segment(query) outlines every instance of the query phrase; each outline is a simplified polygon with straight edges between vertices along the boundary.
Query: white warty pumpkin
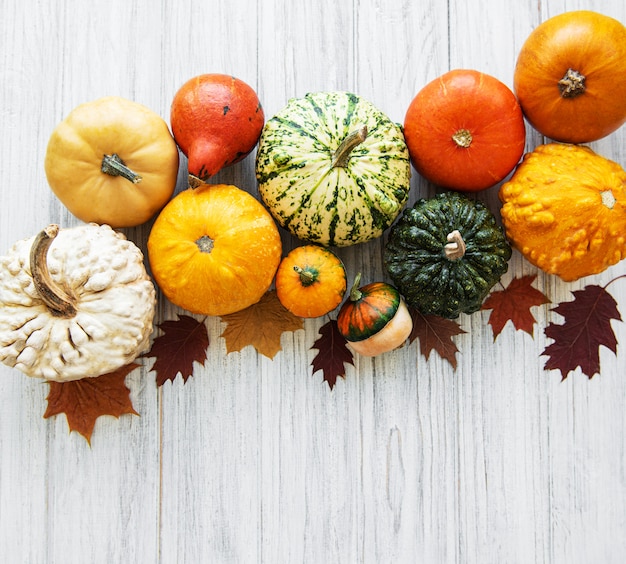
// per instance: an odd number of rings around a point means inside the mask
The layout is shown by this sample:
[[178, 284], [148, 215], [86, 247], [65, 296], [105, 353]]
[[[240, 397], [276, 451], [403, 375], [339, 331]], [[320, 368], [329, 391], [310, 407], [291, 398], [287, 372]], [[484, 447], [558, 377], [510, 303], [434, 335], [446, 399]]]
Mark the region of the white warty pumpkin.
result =
[[152, 331], [156, 302], [155, 288], [145, 270], [142, 253], [136, 245], [107, 225], [88, 224], [63, 230], [52, 224], [35, 237], [18, 241], [0, 261], [0, 361], [30, 376], [60, 382], [98, 376], [112, 372], [131, 362], [147, 348]]

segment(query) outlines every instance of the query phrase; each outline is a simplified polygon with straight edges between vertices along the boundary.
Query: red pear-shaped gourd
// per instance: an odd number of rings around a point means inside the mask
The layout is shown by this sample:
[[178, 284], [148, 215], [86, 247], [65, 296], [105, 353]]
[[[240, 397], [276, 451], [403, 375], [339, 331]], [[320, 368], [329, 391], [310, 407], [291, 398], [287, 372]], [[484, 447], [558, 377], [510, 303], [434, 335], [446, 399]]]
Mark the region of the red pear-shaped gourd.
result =
[[172, 102], [170, 119], [173, 136], [177, 144], [188, 160], [188, 169], [189, 173], [205, 181], [224, 168], [241, 160], [251, 152], [257, 143], [264, 125], [264, 113], [257, 94], [248, 84], [233, 76], [221, 74], [202, 74], [187, 81], [176, 93]]

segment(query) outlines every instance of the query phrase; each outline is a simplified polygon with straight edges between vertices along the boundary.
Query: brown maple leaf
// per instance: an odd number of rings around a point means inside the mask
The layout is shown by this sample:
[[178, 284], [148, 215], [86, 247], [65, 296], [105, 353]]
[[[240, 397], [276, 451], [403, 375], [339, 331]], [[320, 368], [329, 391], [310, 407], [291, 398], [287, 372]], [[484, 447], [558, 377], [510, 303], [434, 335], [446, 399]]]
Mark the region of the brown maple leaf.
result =
[[281, 350], [281, 336], [283, 332], [303, 329], [304, 323], [302, 319], [289, 312], [279, 301], [275, 291], [271, 290], [265, 293], [260, 301], [239, 312], [221, 316], [221, 318], [227, 325], [221, 336], [225, 338], [228, 353], [241, 350], [250, 344], [261, 354], [271, 359]]
[[569, 373], [579, 367], [590, 379], [600, 371], [599, 346], [605, 346], [615, 354], [617, 349], [617, 340], [611, 325], [611, 320], [622, 320], [615, 300], [602, 286], [590, 285], [581, 290], [573, 291], [574, 300], [559, 304], [551, 310], [563, 316], [564, 320], [562, 324], [550, 323], [544, 331], [545, 335], [554, 341], [544, 349], [542, 356], [549, 356], [544, 366], [545, 370], [559, 369], [563, 381]]
[[536, 320], [530, 310], [531, 307], [550, 303], [549, 299], [541, 292], [532, 286], [537, 275], [528, 275], [517, 278], [513, 278], [507, 287], [502, 290], [492, 292], [484, 302], [481, 309], [485, 310], [492, 309], [488, 322], [491, 326], [495, 340], [510, 319], [516, 330], [523, 330], [533, 337], [533, 330]]
[[168, 380], [173, 381], [180, 373], [184, 383], [193, 375], [194, 361], [203, 364], [206, 358], [209, 341], [208, 333], [204, 321], [198, 321], [191, 316], [178, 314], [178, 320], [166, 320], [157, 326], [164, 332], [159, 337], [155, 338], [149, 351], [142, 356], [149, 357], [157, 357], [151, 369], [156, 372], [157, 385], [161, 386]]
[[320, 370], [323, 370], [323, 378], [332, 390], [337, 381], [337, 377], [345, 378], [345, 368], [346, 364], [354, 365], [354, 358], [352, 352], [348, 349], [346, 340], [339, 331], [336, 320], [331, 320], [320, 328], [319, 333], [321, 335], [314, 343], [311, 348], [319, 351], [312, 361], [313, 374]]
[[116, 417], [126, 414], [138, 415], [132, 405], [129, 388], [125, 385], [125, 378], [129, 373], [140, 365], [136, 363], [131, 363], [111, 373], [96, 377], [90, 377], [68, 382], [48, 382], [50, 389], [47, 398], [48, 405], [43, 418], [48, 418], [65, 412], [70, 430], [79, 432], [91, 445], [91, 437], [96, 421], [100, 416], [109, 415]]
[[448, 361], [455, 370], [457, 366], [456, 354], [459, 350], [451, 338], [457, 335], [466, 333], [455, 321], [437, 316], [433, 315], [424, 315], [415, 308], [409, 308], [413, 321], [413, 328], [409, 336], [409, 342], [411, 343], [417, 339], [420, 345], [420, 351], [427, 361], [431, 352], [436, 351], [441, 358]]

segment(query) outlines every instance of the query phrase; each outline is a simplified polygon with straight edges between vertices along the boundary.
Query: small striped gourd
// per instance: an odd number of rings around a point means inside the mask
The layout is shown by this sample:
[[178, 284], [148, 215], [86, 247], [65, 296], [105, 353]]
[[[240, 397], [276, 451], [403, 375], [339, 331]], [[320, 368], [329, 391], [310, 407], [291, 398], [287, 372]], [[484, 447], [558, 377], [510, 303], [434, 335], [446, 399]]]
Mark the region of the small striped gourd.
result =
[[384, 282], [375, 282], [359, 287], [361, 276], [359, 272], [356, 277], [347, 300], [342, 304], [337, 317], [337, 325], [338, 329], [353, 350], [363, 356], [376, 356], [400, 347], [410, 335], [413, 327], [413, 321], [405, 302], [397, 289], [393, 286]]
[[408, 198], [411, 172], [408, 151], [401, 128], [370, 103], [350, 92], [317, 92], [298, 99], [291, 99], [285, 107], [265, 124], [257, 149], [256, 172], [260, 197], [279, 224], [301, 240], [329, 246], [346, 246], [364, 242], [379, 237], [396, 218]]

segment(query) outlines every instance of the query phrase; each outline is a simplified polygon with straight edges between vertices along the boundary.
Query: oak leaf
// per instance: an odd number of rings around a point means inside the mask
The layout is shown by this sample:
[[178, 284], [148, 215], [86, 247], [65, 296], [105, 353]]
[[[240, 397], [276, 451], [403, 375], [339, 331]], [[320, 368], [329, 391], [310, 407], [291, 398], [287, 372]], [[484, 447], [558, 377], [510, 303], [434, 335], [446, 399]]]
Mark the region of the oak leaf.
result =
[[157, 326], [164, 332], [154, 340], [150, 350], [142, 356], [156, 358], [151, 369], [156, 372], [156, 381], [158, 386], [162, 386], [167, 380], [173, 381], [180, 373], [184, 383], [193, 375], [194, 361], [203, 364], [207, 357], [207, 351], [209, 344], [208, 332], [204, 321], [198, 321], [191, 316], [178, 314], [178, 319], [165, 321]]
[[281, 350], [281, 336], [283, 332], [303, 329], [304, 325], [302, 318], [295, 316], [281, 304], [274, 289], [265, 293], [260, 301], [241, 311], [221, 316], [221, 318], [227, 325], [221, 335], [225, 340], [228, 353], [242, 350], [246, 346], [251, 345], [261, 354], [271, 359]]
[[536, 320], [530, 310], [532, 307], [550, 303], [549, 299], [540, 291], [531, 285], [536, 280], [536, 275], [529, 275], [513, 278], [507, 287], [502, 290], [492, 292], [484, 302], [481, 309], [491, 311], [488, 322], [491, 326], [495, 340], [510, 319], [516, 330], [523, 330], [533, 337], [533, 330]]
[[321, 335], [314, 343], [311, 348], [319, 351], [312, 361], [313, 374], [321, 370], [323, 371], [323, 380], [327, 382], [332, 391], [338, 377], [345, 378], [345, 367], [347, 364], [354, 365], [354, 358], [352, 352], [348, 349], [346, 340], [340, 332], [336, 320], [331, 320], [320, 328], [319, 333]]
[[140, 365], [136, 363], [131, 363], [115, 371], [96, 377], [88, 377], [78, 380], [66, 382], [48, 382], [50, 387], [47, 399], [48, 405], [43, 418], [48, 418], [65, 412], [70, 430], [79, 432], [91, 445], [91, 437], [97, 419], [102, 416], [107, 415], [118, 417], [124, 414], [139, 415], [134, 409], [130, 397], [130, 391], [125, 382], [126, 376]]
[[433, 349], [443, 359], [448, 361], [455, 370], [457, 366], [456, 354], [458, 349], [452, 338], [457, 335], [466, 333], [456, 321], [433, 315], [424, 315], [415, 308], [409, 308], [410, 313], [413, 320], [413, 327], [409, 337], [409, 342], [419, 341], [421, 354], [428, 360]]
[[574, 299], [557, 305], [551, 310], [563, 316], [564, 320], [562, 324], [550, 323], [544, 330], [545, 336], [555, 341], [544, 349], [541, 355], [549, 357], [544, 366], [545, 370], [559, 369], [563, 381], [569, 373], [579, 367], [590, 379], [600, 371], [599, 346], [605, 346], [615, 354], [617, 349], [617, 340], [611, 325], [611, 320], [622, 320], [615, 300], [602, 286], [590, 285], [581, 290], [573, 291]]

